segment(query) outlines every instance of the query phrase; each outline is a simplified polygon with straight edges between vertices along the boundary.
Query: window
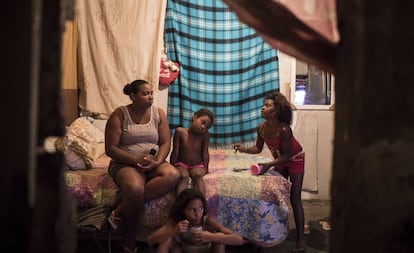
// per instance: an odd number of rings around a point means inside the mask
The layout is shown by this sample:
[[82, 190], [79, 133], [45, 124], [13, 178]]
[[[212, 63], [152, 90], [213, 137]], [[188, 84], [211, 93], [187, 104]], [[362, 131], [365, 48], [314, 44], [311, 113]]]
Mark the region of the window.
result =
[[334, 76], [331, 74], [321, 70], [317, 67], [308, 64], [293, 58], [292, 60], [291, 77], [291, 84], [290, 91], [292, 103], [299, 109], [329, 109], [333, 108], [335, 96], [334, 95]]

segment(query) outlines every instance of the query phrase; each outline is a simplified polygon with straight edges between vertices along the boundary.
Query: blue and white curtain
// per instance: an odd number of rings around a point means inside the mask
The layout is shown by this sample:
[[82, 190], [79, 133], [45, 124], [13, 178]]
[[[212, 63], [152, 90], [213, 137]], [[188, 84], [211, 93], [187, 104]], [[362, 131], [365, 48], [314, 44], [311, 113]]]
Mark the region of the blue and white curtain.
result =
[[261, 120], [260, 112], [265, 94], [270, 91], [279, 89], [279, 76], [277, 51], [269, 46], [254, 30], [239, 22], [235, 14], [220, 0], [168, 0], [165, 21], [165, 48], [169, 59], [180, 63], [180, 75], [169, 88], [168, 107], [168, 118], [172, 132], [177, 126], [189, 127], [193, 113], [202, 107], [210, 109], [216, 116], [216, 122], [210, 130], [210, 141], [212, 145], [223, 147], [236, 142], [247, 142], [254, 141], [256, 137], [256, 129]]

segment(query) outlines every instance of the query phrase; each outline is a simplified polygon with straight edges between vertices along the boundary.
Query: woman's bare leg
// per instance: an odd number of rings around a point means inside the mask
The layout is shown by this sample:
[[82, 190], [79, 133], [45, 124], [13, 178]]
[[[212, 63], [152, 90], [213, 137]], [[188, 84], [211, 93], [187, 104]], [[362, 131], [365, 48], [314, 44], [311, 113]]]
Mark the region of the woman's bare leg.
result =
[[145, 186], [145, 190], [144, 197], [145, 202], [154, 199], [159, 198], [169, 192], [174, 191], [180, 176], [179, 172], [175, 167], [168, 163], [164, 162], [153, 171], [149, 173], [148, 181]]
[[135, 168], [131, 167], [127, 167], [120, 170], [116, 176], [116, 180], [122, 191], [123, 195], [121, 203], [122, 209], [123, 236], [123, 243], [124, 247], [128, 248], [133, 252], [136, 247], [136, 237], [139, 221], [143, 213], [144, 203], [144, 197], [145, 177], [137, 172]]

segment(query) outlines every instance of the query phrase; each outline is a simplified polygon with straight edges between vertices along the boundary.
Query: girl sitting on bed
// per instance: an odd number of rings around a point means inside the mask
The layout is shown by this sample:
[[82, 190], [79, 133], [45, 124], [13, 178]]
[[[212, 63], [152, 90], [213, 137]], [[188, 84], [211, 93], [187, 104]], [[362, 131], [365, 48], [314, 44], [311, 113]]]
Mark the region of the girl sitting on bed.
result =
[[147, 238], [148, 245], [154, 245], [158, 244], [157, 253], [169, 253], [167, 252], [181, 253], [183, 248], [187, 252], [191, 252], [191, 249], [198, 249], [205, 248], [203, 252], [220, 253], [225, 253], [225, 245], [241, 245], [245, 242], [240, 235], [225, 227], [218, 221], [206, 213], [206, 200], [202, 194], [192, 189], [186, 188], [177, 197], [171, 209], [169, 218], [166, 223]]
[[304, 161], [305, 155], [300, 144], [293, 135], [292, 130], [290, 126], [292, 122], [292, 112], [291, 105], [284, 95], [278, 92], [272, 92], [265, 97], [264, 104], [261, 109], [261, 115], [265, 122], [260, 123], [258, 127], [256, 145], [246, 148], [241, 144], [234, 144], [235, 151], [245, 152], [251, 154], [256, 154], [261, 152], [265, 142], [271, 152], [274, 160], [266, 163], [261, 163], [262, 169], [262, 173], [266, 172], [272, 167], [277, 171], [290, 180], [292, 184], [291, 187], [290, 198], [297, 230], [296, 245], [293, 252], [305, 252], [306, 246], [304, 232], [304, 212], [301, 197], [302, 186], [304, 173]]

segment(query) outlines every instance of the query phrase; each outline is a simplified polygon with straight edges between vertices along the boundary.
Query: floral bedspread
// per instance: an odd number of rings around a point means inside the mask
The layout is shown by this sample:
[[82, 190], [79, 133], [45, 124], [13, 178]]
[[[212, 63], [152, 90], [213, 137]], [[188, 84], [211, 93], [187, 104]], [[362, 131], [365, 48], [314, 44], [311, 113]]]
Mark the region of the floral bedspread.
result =
[[[101, 205], [115, 205], [120, 195], [119, 188], [107, 172], [110, 158], [106, 155], [102, 155], [93, 162], [92, 169], [84, 170], [69, 170], [65, 172], [65, 177], [67, 188], [73, 197], [76, 203], [81, 207], [86, 208]], [[143, 218], [143, 224], [148, 227], [156, 227], [161, 225], [166, 221], [168, 214], [168, 210], [174, 195], [171, 192], [160, 198], [150, 201], [145, 204], [145, 212]]]
[[289, 208], [290, 182], [276, 172], [270, 172], [264, 175], [258, 176], [251, 175], [249, 169], [251, 165], [269, 159], [256, 155], [235, 153], [231, 150], [210, 150], [210, 160], [209, 173], [203, 177], [206, 185], [206, 197], [208, 202], [209, 212], [224, 224], [251, 242], [259, 245], [263, 247], [270, 247], [279, 244], [285, 240], [289, 232], [288, 214]]
[[[269, 247], [279, 244], [285, 240], [289, 232], [288, 211], [290, 184], [286, 179], [279, 175], [267, 175], [255, 176], [251, 175], [249, 169], [250, 165], [268, 159], [257, 155], [234, 154], [232, 150], [217, 150], [211, 149], [209, 172], [204, 178], [207, 190], [206, 195], [209, 207], [209, 213], [217, 218], [225, 225], [238, 233], [251, 242], [264, 247]], [[107, 172], [107, 168], [110, 158], [104, 155], [94, 161], [92, 169], [86, 170], [66, 171], [65, 176], [67, 187], [77, 204], [84, 207], [92, 207], [100, 205], [114, 205], [119, 195], [119, 189]], [[161, 198], [146, 203], [143, 225], [154, 228], [161, 225], [166, 221], [173, 194], [171, 193]]]

